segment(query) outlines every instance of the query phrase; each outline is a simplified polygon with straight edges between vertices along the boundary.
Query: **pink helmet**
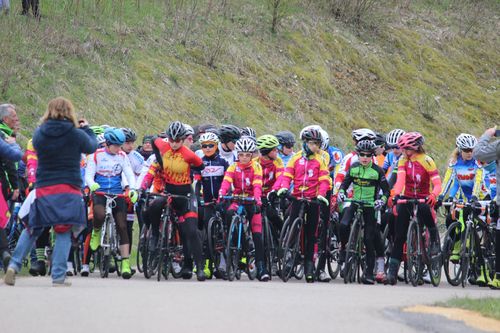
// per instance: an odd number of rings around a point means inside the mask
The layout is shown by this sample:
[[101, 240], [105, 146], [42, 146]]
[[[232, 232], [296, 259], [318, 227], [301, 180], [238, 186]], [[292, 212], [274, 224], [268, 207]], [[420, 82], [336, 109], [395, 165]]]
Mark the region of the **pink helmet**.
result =
[[416, 150], [424, 144], [424, 137], [418, 132], [409, 132], [404, 134], [400, 137], [398, 141], [398, 145], [401, 149], [405, 149]]

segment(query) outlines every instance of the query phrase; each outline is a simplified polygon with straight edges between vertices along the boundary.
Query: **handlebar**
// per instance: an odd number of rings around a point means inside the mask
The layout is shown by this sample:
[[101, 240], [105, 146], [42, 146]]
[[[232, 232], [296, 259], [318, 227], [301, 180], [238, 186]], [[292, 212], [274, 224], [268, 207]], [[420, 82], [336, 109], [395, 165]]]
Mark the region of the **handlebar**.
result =
[[221, 199], [227, 201], [234, 201], [242, 203], [254, 203], [255, 201], [256, 200], [252, 197], [247, 197], [239, 195], [228, 196], [226, 195], [227, 196], [222, 196]]
[[396, 203], [397, 204], [408, 204], [406, 203], [413, 204], [426, 203], [426, 199], [398, 199]]
[[127, 196], [123, 194], [114, 194], [103, 192], [99, 192], [97, 191], [93, 193], [95, 194], [95, 195], [108, 197], [113, 198], [124, 198]]

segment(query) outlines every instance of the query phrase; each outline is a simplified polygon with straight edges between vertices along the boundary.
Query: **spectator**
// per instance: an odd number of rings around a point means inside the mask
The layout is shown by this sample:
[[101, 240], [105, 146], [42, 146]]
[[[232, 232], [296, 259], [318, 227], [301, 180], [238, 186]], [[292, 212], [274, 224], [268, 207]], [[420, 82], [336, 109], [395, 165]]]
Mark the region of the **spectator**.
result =
[[[494, 127], [486, 130], [480, 138], [478, 143], [473, 150], [473, 158], [487, 163], [496, 160], [496, 179], [499, 179], [500, 167], [499, 169], [500, 157], [500, 138], [490, 142], [493, 137], [498, 136], [497, 127]], [[500, 221], [498, 218], [498, 213], [500, 205], [500, 197], [497, 191], [496, 200], [496, 206], [493, 212], [492, 217], [496, 220], [495, 252], [496, 254], [500, 253]], [[500, 289], [500, 260], [496, 260], [496, 273], [494, 279], [487, 284], [493, 289]]]
[[4, 11], [5, 15], [8, 15], [10, 8], [10, 0], [0, 0], [0, 12], [1, 14], [2, 10]]
[[24, 259], [44, 227], [54, 227], [56, 238], [52, 259], [52, 267], [51, 271], [53, 286], [66, 286], [71, 284], [66, 281], [66, 264], [71, 244], [71, 231], [79, 232], [85, 225], [85, 209], [81, 189], [82, 180], [80, 170], [81, 153], [88, 154], [93, 153], [97, 147], [97, 142], [94, 134], [83, 119], [78, 122], [71, 102], [65, 98], [59, 97], [50, 101], [46, 112], [41, 119], [41, 124], [36, 130], [33, 137], [33, 145], [38, 157], [38, 164], [35, 187], [26, 200], [28, 202], [32, 201], [29, 212], [27, 227], [21, 235], [11, 260], [4, 280], [7, 285], [15, 285], [15, 274], [20, 271]]

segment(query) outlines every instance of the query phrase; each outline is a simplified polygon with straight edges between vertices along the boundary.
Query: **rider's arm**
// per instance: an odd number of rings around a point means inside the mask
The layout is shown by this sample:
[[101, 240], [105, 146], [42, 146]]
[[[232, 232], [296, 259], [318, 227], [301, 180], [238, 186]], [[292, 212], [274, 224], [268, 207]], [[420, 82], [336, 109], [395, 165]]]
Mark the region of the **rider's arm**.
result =
[[318, 177], [319, 184], [318, 194], [326, 198], [326, 194], [331, 188], [331, 179], [328, 164], [325, 159], [321, 159], [320, 162], [319, 179]]
[[94, 181], [96, 171], [95, 154], [94, 152], [93, 154], [89, 154], [87, 157], [87, 161], [85, 171], [85, 182], [87, 186], [91, 187], [91, 185], [95, 184], [95, 179]]
[[259, 163], [260, 162], [254, 161], [253, 164], [254, 173], [252, 181], [254, 199], [259, 206], [261, 204], [262, 190], [262, 169]]
[[187, 148], [186, 148], [185, 152], [186, 152], [185, 156], [186, 160], [190, 165], [192, 170], [195, 171], [199, 171], [203, 170], [205, 166], [201, 158], [198, 156], [193, 152]]
[[226, 195], [229, 191], [233, 182], [235, 170], [236, 163], [229, 166], [229, 167], [225, 173], [224, 178], [219, 191], [219, 197]]
[[389, 185], [385, 176], [384, 170], [380, 168], [378, 169], [379, 173], [380, 189], [382, 190], [382, 194], [386, 201], [388, 197], [389, 199], [390, 194], [390, 190]]
[[[451, 187], [452, 183], [457, 182], [455, 181], [456, 175], [456, 171], [453, 164], [452, 166], [451, 162], [446, 171], [443, 183], [445, 184], [441, 193], [439, 194], [443, 196], [443, 198], [447, 194]], [[458, 191], [458, 187], [453, 195], [450, 192], [450, 197], [454, 197], [457, 191]]]
[[157, 171], [160, 167], [158, 163], [155, 160], [149, 167], [147, 172], [142, 179], [143, 180], [139, 183], [141, 184], [137, 183], [138, 187], [136, 188], [139, 188], [143, 190], [146, 190], [150, 188], [152, 183], [153, 183], [154, 178]]
[[472, 194], [474, 196], [477, 198], [480, 198], [481, 190], [483, 188], [484, 178], [484, 170], [482, 167], [478, 167], [476, 170], [475, 178], [474, 183]]
[[135, 175], [133, 171], [129, 160], [125, 153], [123, 153], [123, 173], [125, 176], [126, 183], [130, 188], [135, 189], [136, 182]]

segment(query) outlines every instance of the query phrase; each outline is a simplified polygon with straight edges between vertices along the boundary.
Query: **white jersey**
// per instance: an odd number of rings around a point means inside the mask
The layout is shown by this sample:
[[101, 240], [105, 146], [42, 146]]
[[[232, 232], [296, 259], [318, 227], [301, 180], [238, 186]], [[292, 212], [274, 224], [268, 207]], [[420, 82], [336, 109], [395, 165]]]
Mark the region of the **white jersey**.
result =
[[140, 188], [145, 176], [146, 176], [152, 163], [156, 162], [156, 155], [154, 154], [152, 154], [142, 165], [141, 171], [139, 176], [137, 178], [136, 184], [136, 188]]
[[218, 147], [219, 151], [219, 155], [227, 161], [229, 165], [231, 165], [235, 163], [237, 159], [237, 153], [235, 150], [228, 152], [224, 151], [224, 150], [221, 145], [221, 143], [220, 142]]
[[136, 179], [141, 174], [143, 165], [145, 161], [143, 157], [140, 153], [135, 150], [134, 150], [127, 154], [133, 172], [134, 172]]

